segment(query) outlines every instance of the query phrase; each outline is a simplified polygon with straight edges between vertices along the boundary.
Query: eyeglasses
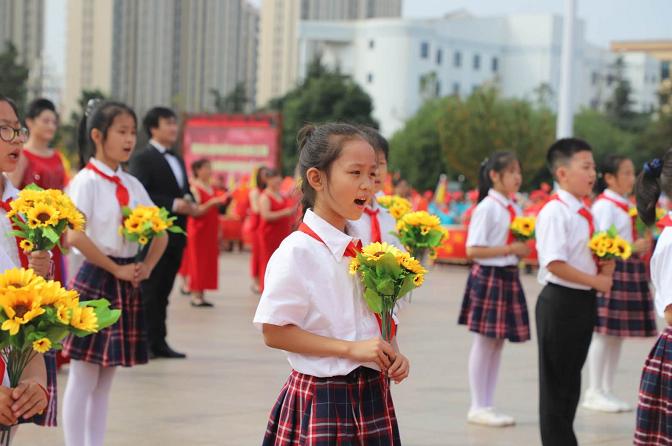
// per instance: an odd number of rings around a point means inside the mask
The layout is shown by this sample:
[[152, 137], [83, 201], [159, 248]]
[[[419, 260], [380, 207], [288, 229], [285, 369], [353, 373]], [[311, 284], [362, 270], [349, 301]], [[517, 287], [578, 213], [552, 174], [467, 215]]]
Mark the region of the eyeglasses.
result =
[[15, 128], [8, 126], [0, 126], [0, 139], [5, 142], [12, 143], [18, 138], [24, 143], [27, 139], [28, 135], [28, 131], [25, 127]]

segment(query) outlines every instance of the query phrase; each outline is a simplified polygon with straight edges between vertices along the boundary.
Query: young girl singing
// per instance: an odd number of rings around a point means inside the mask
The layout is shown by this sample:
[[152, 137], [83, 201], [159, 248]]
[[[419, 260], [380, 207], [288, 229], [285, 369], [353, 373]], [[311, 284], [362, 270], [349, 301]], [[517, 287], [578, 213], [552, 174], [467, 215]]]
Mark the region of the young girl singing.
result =
[[399, 351], [395, 338], [391, 344], [382, 340], [376, 319], [363, 300], [358, 279], [348, 273], [348, 266], [357, 249], [357, 241], [348, 235], [347, 220], [358, 220], [373, 193], [377, 162], [374, 150], [357, 128], [344, 124], [331, 123], [316, 127], [306, 126], [299, 133], [299, 166], [305, 214], [301, 228], [286, 238], [269, 261], [264, 291], [253, 322], [262, 330], [267, 346], [286, 351], [292, 371], [271, 413], [263, 445], [377, 444], [399, 446], [400, 440], [388, 378], [398, 383], [408, 376], [409, 362]]

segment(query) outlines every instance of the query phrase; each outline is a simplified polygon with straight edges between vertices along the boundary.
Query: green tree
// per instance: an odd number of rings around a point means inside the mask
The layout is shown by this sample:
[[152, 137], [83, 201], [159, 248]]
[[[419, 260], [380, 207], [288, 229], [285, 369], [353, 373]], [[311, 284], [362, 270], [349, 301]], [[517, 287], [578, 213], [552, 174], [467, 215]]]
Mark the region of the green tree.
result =
[[3, 73], [0, 77], [0, 93], [14, 99], [21, 110], [25, 109], [27, 92], [27, 83], [29, 72], [27, 67], [19, 63], [18, 58], [18, 52], [12, 41], [7, 41], [5, 51], [0, 54], [0, 73]]
[[416, 190], [425, 190], [434, 189], [441, 173], [452, 173], [446, 165], [440, 142], [438, 125], [442, 114], [451, 98], [443, 98], [426, 101], [414, 116], [407, 121], [402, 129], [395, 133], [390, 140], [390, 169], [399, 172]]
[[620, 154], [638, 160], [638, 156], [635, 150], [635, 146], [637, 139], [637, 134], [623, 129], [618, 126], [604, 113], [597, 111], [588, 109], [584, 109], [574, 116], [574, 135], [589, 142], [593, 149], [594, 157], [599, 166], [602, 159], [609, 154]]
[[346, 122], [358, 125], [367, 125], [377, 127], [377, 123], [372, 117], [373, 106], [371, 99], [365, 91], [350, 78], [336, 71], [331, 71], [324, 67], [317, 58], [309, 67], [306, 78], [284, 96], [271, 101], [269, 108], [281, 112], [283, 119], [282, 154], [282, 164], [286, 174], [292, 174], [297, 161], [296, 136], [300, 128], [307, 123], [321, 123], [333, 121]]
[[524, 100], [501, 98], [495, 88], [481, 88], [465, 100], [455, 97], [448, 98], [440, 117], [438, 126], [441, 145], [447, 163], [456, 171], [462, 173], [472, 185], [477, 185], [480, 163], [495, 150], [511, 150], [516, 153], [524, 170], [524, 182], [529, 185], [537, 174], [544, 169], [546, 150], [555, 138], [555, 116], [547, 109], [534, 107]]
[[218, 89], [210, 89], [210, 92], [213, 97], [215, 110], [220, 113], [244, 113], [246, 105], [250, 102], [249, 98], [247, 96], [246, 86], [244, 81], [242, 81], [237, 83], [233, 90], [225, 96], [222, 96]]

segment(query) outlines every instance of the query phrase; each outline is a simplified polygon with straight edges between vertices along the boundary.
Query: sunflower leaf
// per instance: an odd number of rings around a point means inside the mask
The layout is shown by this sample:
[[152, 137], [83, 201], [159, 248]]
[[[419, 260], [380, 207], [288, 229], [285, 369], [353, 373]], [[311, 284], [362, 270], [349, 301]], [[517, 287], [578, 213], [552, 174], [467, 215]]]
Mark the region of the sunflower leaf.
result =
[[58, 233], [51, 227], [44, 227], [42, 231], [43, 236], [49, 240], [50, 242], [54, 243], [58, 242], [60, 237]]
[[371, 311], [378, 314], [382, 312], [382, 299], [380, 295], [371, 289], [367, 288], [364, 293], [364, 298], [368, 306]]
[[399, 293], [399, 297], [403, 297], [415, 288], [415, 286], [413, 282], [413, 277], [414, 279], [415, 275], [408, 275], [404, 280], [401, 286]]

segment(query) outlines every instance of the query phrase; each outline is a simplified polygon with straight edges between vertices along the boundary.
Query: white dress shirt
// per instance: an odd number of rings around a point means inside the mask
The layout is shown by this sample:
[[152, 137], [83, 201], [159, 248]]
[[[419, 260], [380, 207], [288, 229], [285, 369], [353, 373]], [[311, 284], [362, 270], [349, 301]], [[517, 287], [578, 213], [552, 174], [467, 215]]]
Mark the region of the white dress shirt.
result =
[[[473, 211], [468, 230], [466, 247], [494, 247], [506, 245], [510, 230], [511, 221], [507, 206], [512, 205], [516, 211], [516, 215], [521, 215], [521, 210], [513, 201], [491, 188], [487, 196], [481, 201]], [[510, 255], [473, 260], [477, 263], [486, 266], [495, 266], [500, 267], [517, 265], [519, 260], [516, 255]]]
[[[358, 341], [380, 337], [380, 331], [374, 315], [368, 308], [363, 298], [359, 279], [349, 274], [348, 269], [351, 258], [343, 256], [346, 248], [353, 238], [334, 227], [308, 209], [302, 221], [322, 239], [323, 243], [300, 231], [295, 231], [285, 239], [271, 257], [265, 275], [265, 286], [253, 322], [260, 330], [264, 324], [282, 326], [291, 324], [316, 335], [350, 341]], [[379, 370], [375, 363], [360, 363], [350, 359], [334, 357], [320, 357], [288, 352], [287, 357], [292, 368], [298, 372], [318, 377], [326, 377], [346, 375], [361, 365]]]
[[663, 317], [665, 308], [669, 305], [672, 305], [672, 227], [666, 227], [662, 232], [658, 240], [650, 262], [651, 281], [655, 291], [655, 298], [654, 298], [656, 310], [659, 316]]
[[[126, 258], [136, 256], [138, 249], [138, 245], [127, 241], [118, 231], [122, 223], [122, 210], [116, 198], [116, 184], [102, 177], [93, 171], [85, 168], [78, 172], [69, 184], [66, 191], [76, 206], [86, 216], [86, 234], [105, 255], [116, 257]], [[119, 166], [115, 172], [102, 162], [92, 158], [90, 162], [97, 168], [107, 175], [113, 176], [117, 175], [129, 192], [129, 200], [128, 207], [133, 208], [138, 205], [155, 206], [141, 183], [133, 176], [125, 172]]]
[[184, 189], [185, 185], [185, 179], [184, 174], [179, 161], [176, 157], [169, 153], [166, 153], [168, 149], [153, 139], [150, 139], [149, 143], [153, 146], [162, 154], [163, 154], [169, 165], [180, 188]]
[[539, 282], [544, 285], [548, 282], [576, 289], [587, 290], [591, 287], [561, 279], [548, 271], [547, 266], [554, 261], [562, 261], [587, 274], [597, 275], [597, 268], [588, 245], [590, 238], [588, 221], [577, 212], [583, 207], [583, 203], [573, 195], [562, 189], [558, 189], [557, 193], [562, 202], [553, 200], [546, 204], [538, 215], [536, 225], [536, 245], [540, 267], [538, 277]]
[[[391, 234], [396, 232], [396, 220], [390, 214], [388, 210], [379, 205], [374, 197], [371, 209], [378, 210], [378, 220], [380, 227], [382, 241], [394, 246], [404, 251], [406, 251], [399, 239]], [[348, 225], [351, 235], [361, 240], [363, 245], [366, 246], [372, 242], [371, 235], [371, 217], [365, 212], [363, 212], [361, 218], [357, 220], [349, 220]]]
[[[606, 199], [597, 199], [591, 209], [594, 219], [596, 231], [604, 231], [609, 230], [612, 225], [614, 225], [620, 236], [630, 243], [634, 242], [632, 228], [632, 217], [626, 212], [614, 203]], [[614, 200], [627, 206], [628, 210], [631, 206], [626, 198], [609, 189], [605, 189], [604, 195]]]

